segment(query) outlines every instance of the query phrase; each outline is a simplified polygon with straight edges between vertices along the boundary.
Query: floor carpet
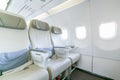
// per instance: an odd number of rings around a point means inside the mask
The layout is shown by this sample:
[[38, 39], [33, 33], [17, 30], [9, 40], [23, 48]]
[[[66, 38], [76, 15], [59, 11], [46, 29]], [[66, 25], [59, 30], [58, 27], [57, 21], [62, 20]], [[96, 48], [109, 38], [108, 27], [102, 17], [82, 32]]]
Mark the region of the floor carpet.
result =
[[87, 73], [79, 70], [77, 69], [73, 71], [71, 75], [71, 80], [104, 80], [106, 79], [102, 79], [95, 76]]

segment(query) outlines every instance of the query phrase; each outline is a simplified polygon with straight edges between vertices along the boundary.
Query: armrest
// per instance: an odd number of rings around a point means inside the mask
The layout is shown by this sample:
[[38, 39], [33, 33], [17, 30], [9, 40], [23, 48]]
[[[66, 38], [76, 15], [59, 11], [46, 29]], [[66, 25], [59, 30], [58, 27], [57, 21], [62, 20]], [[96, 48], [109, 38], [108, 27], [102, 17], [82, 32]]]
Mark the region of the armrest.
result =
[[31, 56], [34, 63], [35, 64], [39, 66], [39, 67], [46, 68], [46, 63], [48, 60], [50, 56], [51, 55], [47, 52], [34, 51], [31, 51]]
[[67, 47], [53, 47], [55, 48], [59, 48], [63, 49]]
[[65, 47], [54, 47], [55, 53], [57, 57], [61, 57], [64, 58], [68, 57], [69, 52], [69, 48]]
[[71, 48], [70, 52], [75, 53], [79, 53], [80, 48], [76, 46], [73, 48]]
[[66, 46], [64, 47], [54, 47], [55, 53], [57, 57], [68, 57], [70, 53], [76, 49], [76, 47], [74, 46]]

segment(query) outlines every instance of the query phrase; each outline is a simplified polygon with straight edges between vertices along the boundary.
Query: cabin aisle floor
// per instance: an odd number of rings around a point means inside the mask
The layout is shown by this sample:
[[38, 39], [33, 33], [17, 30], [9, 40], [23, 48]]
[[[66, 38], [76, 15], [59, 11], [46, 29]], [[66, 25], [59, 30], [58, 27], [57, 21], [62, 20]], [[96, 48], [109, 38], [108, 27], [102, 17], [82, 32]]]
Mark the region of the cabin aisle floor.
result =
[[104, 80], [106, 79], [102, 79], [95, 76], [87, 73], [79, 70], [77, 69], [73, 71], [71, 75], [71, 80]]

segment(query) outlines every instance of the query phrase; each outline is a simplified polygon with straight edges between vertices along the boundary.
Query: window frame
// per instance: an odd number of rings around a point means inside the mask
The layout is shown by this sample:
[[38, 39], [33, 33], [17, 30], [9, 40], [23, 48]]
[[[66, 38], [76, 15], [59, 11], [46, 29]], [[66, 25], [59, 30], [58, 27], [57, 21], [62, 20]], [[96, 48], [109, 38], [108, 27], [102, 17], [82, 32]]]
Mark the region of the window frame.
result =
[[[85, 40], [87, 37], [87, 30], [85, 26], [77, 26], [75, 29], [75, 35], [78, 40]], [[83, 34], [85, 35], [81, 37], [82, 36], [78, 34], [80, 34], [82, 33], [80, 32], [84, 32], [81, 34]], [[80, 29], [81, 31], [79, 31]], [[81, 29], [82, 29], [83, 30], [81, 30]]]
[[[114, 39], [117, 36], [117, 23], [116, 22], [107, 22], [107, 23], [102, 23], [102, 24], [101, 23], [98, 29], [99, 38], [103, 40], [111, 40], [111, 39]], [[114, 28], [112, 28], [113, 26], [111, 26], [111, 29], [110, 28], [109, 26], [110, 24], [114, 25]], [[112, 32], [114, 32], [114, 33], [111, 33], [111, 35], [107, 33], [110, 33], [111, 30], [114, 30]], [[107, 30], [109, 31], [106, 33]], [[102, 33], [102, 31], [105, 31]], [[106, 28], [104, 28], [105, 26]], [[114, 23], [114, 24], [111, 23]], [[101, 31], [101, 30], [103, 30]], [[108, 25], [108, 26], [107, 25]], [[107, 26], [107, 27], [106, 26]], [[108, 27], [109, 27], [109, 28]], [[106, 33], [106, 34], [105, 33]], [[108, 36], [107, 36], [108, 35]]]

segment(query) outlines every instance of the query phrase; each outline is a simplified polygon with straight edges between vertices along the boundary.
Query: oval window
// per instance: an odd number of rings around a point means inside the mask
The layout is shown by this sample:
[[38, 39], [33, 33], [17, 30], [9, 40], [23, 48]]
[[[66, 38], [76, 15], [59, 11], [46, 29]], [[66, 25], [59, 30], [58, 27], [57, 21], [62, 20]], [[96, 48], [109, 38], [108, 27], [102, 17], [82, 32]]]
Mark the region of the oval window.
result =
[[117, 32], [117, 24], [115, 22], [112, 22], [108, 23], [104, 23], [100, 25], [99, 30], [99, 34], [100, 38], [105, 39], [111, 39], [115, 37]]
[[78, 26], [80, 27], [76, 27], [75, 33], [76, 31], [76, 37], [81, 40], [85, 39], [87, 35], [86, 32], [86, 28], [83, 26]]

